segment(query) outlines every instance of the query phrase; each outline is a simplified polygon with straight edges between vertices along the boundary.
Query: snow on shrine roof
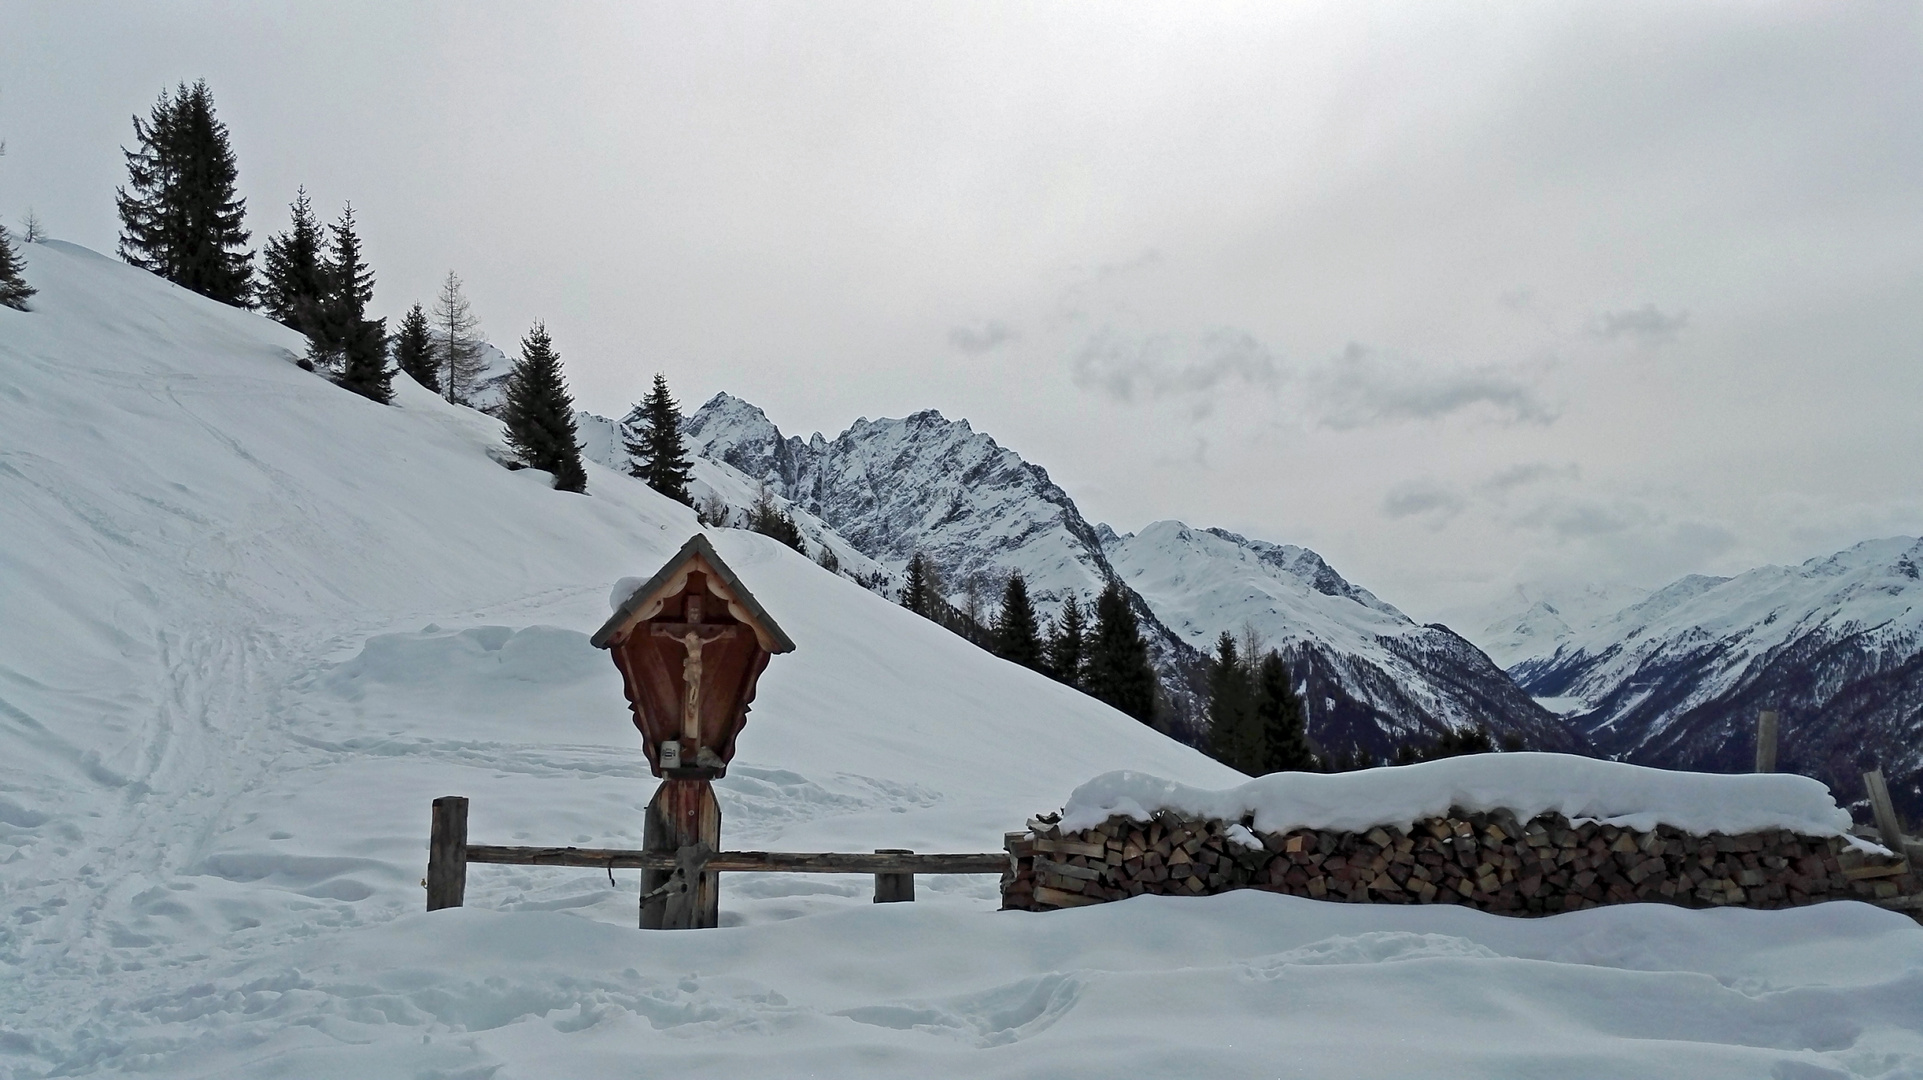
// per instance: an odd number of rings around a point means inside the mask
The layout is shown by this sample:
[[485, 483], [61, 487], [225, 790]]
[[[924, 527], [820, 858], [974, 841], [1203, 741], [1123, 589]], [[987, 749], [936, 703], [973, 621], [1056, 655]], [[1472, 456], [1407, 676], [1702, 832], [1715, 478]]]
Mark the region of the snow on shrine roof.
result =
[[697, 533], [654, 575], [636, 588], [616, 608], [612, 616], [591, 638], [591, 644], [599, 648], [609, 648], [616, 634], [628, 626], [661, 589], [667, 586], [688, 561], [698, 557], [724, 585], [734, 604], [743, 609], [774, 646], [769, 651], [776, 654], [794, 651], [795, 645], [719, 555], [705, 535]]

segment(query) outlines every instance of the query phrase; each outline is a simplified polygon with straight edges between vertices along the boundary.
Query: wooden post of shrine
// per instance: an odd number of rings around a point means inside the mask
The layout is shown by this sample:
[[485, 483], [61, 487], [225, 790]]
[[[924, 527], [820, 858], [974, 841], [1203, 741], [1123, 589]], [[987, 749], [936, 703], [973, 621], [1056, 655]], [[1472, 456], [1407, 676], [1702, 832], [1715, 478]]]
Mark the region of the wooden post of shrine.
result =
[[646, 811], [644, 850], [676, 853], [675, 869], [643, 871], [639, 924], [645, 928], [704, 928], [718, 925], [718, 875], [704, 866], [720, 845], [720, 815], [711, 784], [726, 773], [760, 676], [772, 655], [792, 651], [794, 646], [703, 536], [696, 535], [652, 578], [632, 591], [591, 641], [609, 651], [624, 680], [624, 688], [653, 773], [663, 779]]

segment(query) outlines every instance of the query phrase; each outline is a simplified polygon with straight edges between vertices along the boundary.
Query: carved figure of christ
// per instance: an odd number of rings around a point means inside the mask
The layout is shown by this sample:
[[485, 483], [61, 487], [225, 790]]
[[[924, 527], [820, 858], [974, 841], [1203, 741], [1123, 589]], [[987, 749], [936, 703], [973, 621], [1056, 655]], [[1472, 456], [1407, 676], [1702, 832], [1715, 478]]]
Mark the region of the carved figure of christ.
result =
[[692, 760], [700, 748], [700, 686], [703, 668], [702, 651], [705, 643], [735, 637], [741, 629], [738, 625], [711, 625], [703, 623], [703, 596], [691, 593], [686, 600], [683, 623], [652, 623], [652, 634], [677, 639], [686, 650], [683, 669], [684, 691], [682, 726], [682, 753]]

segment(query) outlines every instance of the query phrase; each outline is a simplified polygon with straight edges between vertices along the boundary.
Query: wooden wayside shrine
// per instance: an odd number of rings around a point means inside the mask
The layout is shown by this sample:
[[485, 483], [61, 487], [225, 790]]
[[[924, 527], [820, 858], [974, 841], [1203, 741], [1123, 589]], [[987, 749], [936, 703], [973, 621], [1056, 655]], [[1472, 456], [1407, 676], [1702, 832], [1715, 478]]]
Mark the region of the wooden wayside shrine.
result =
[[640, 924], [643, 928], [704, 928], [718, 925], [718, 872], [732, 870], [876, 874], [876, 902], [912, 900], [914, 873], [999, 873], [1009, 866], [1007, 854], [921, 855], [894, 849], [871, 854], [734, 852], [720, 851], [720, 816], [711, 781], [725, 776], [761, 675], [773, 655], [793, 651], [794, 644], [715, 551], [706, 537], [697, 533], [656, 574], [629, 594], [590, 641], [609, 651], [619, 672], [644, 752], [660, 784], [646, 811], [642, 850], [469, 846], [466, 835], [467, 799], [451, 795], [434, 801], [427, 882], [429, 910], [462, 905], [468, 862], [642, 869]]

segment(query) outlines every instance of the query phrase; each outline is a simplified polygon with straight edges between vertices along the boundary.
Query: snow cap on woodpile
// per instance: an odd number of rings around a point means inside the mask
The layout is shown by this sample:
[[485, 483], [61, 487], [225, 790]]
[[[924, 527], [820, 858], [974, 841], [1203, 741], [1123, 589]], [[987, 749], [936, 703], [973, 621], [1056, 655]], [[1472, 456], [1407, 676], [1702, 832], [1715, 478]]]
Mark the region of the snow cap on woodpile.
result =
[[1109, 772], [1087, 782], [1072, 792], [1059, 823], [1064, 832], [1081, 831], [1117, 815], [1144, 821], [1165, 808], [1189, 817], [1238, 822], [1252, 818], [1256, 832], [1282, 832], [1299, 828], [1360, 831], [1379, 825], [1399, 826], [1446, 815], [1453, 806], [1475, 813], [1505, 808], [1524, 821], [1552, 810], [1574, 820], [1592, 820], [1644, 832], [1661, 823], [1693, 834], [1737, 834], [1777, 828], [1812, 836], [1846, 835], [1853, 821], [1822, 782], [1795, 774], [1714, 774], [1667, 771], [1624, 763], [1551, 753], [1490, 753], [1334, 774], [1291, 772], [1268, 774], [1231, 789], [1211, 791], [1132, 771]]

